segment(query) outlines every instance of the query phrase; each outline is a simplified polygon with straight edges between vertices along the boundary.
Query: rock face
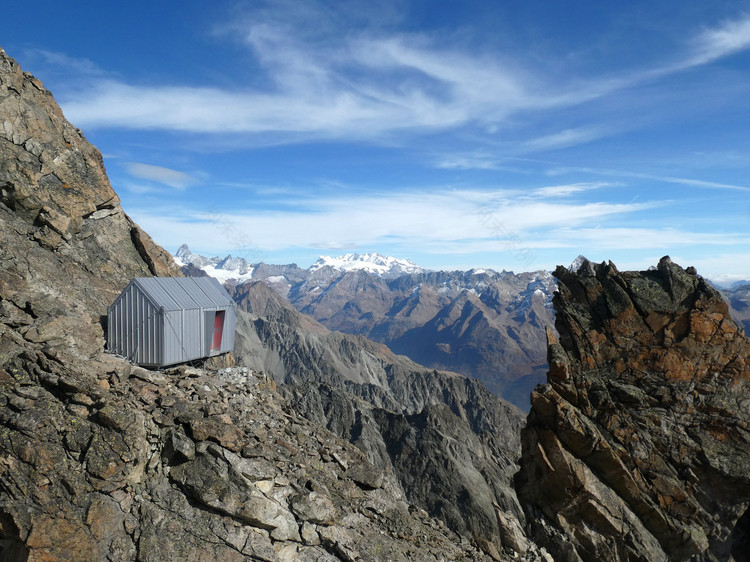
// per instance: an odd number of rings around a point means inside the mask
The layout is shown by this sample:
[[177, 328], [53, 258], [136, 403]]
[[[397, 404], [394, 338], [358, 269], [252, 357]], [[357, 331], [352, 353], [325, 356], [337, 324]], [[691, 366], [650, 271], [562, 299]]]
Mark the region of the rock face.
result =
[[106, 176], [101, 155], [63, 116], [52, 96], [37, 79], [23, 71], [0, 49], [0, 256], [0, 312], [6, 323], [28, 341], [87, 358], [100, 350], [103, 343], [100, 319], [107, 307], [132, 277], [152, 274], [180, 275], [171, 258], [124, 214]]
[[0, 517], [0, 558], [15, 560], [267, 560], [401, 560], [486, 559], [478, 549], [423, 512], [407, 504], [393, 476], [379, 471], [377, 480], [362, 477], [375, 471], [361, 452], [291, 411], [265, 378], [240, 367], [212, 372], [183, 367], [156, 374], [115, 359], [98, 378], [69, 370], [41, 354], [5, 363], [0, 389], [1, 412]]
[[575, 273], [558, 267], [559, 294], [554, 298], [560, 342], [550, 336], [548, 383], [532, 393], [532, 409], [522, 436], [522, 468], [516, 479], [518, 495], [532, 527], [532, 536], [563, 560], [712, 560], [745, 559], [748, 551], [750, 488], [750, 344], [732, 320], [720, 295], [690, 268], [684, 270], [664, 257], [655, 271], [619, 273], [613, 264], [585, 264]]

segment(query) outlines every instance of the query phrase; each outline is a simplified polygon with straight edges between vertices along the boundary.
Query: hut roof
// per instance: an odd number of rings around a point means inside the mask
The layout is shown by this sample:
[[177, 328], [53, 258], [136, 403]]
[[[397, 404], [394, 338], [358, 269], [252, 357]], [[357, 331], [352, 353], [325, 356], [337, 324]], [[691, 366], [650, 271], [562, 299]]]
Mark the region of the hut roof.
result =
[[137, 285], [142, 292], [157, 306], [166, 310], [209, 309], [222, 308], [233, 305], [233, 301], [226, 291], [216, 279], [211, 277], [143, 277], [133, 279], [132, 283]]

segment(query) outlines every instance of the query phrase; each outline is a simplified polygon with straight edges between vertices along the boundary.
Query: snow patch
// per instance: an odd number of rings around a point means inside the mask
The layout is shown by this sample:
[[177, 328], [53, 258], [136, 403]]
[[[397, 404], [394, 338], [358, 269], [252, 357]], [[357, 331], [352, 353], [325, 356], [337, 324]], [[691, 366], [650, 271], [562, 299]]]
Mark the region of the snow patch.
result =
[[568, 267], [568, 271], [572, 273], [577, 273], [585, 262], [589, 261], [585, 256], [579, 255]]
[[235, 270], [225, 269], [209, 264], [200, 268], [208, 275], [217, 279], [221, 283], [225, 283], [231, 280], [235, 281], [239, 284], [243, 283], [252, 279], [253, 276], [252, 271], [242, 274]]

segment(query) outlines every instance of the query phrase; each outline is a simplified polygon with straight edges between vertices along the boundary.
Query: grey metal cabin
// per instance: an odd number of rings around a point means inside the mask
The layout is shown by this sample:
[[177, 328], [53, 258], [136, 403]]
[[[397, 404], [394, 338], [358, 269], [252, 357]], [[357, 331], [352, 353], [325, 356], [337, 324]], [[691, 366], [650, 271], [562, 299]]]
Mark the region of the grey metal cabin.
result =
[[232, 351], [234, 347], [236, 318], [236, 305], [226, 291], [216, 279], [209, 277], [150, 277], [133, 279], [108, 309], [108, 330], [107, 349], [111, 352], [125, 357], [140, 366], [161, 367], [208, 357]]

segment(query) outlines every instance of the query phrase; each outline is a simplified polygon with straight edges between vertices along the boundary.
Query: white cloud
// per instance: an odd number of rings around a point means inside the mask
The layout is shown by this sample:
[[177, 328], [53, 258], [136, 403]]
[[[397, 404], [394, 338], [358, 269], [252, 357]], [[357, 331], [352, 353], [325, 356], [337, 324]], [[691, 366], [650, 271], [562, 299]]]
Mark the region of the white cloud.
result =
[[572, 184], [550, 186], [539, 188], [534, 190], [532, 194], [543, 197], [562, 197], [572, 195], [572, 194], [586, 192], [595, 189], [617, 185], [612, 183], [602, 182], [584, 182]]
[[722, 57], [731, 55], [750, 48], [750, 16], [746, 15], [739, 19], [727, 21], [717, 28], [707, 29], [697, 37], [695, 43], [697, 52], [688, 62], [692, 65], [706, 64]]
[[[466, 49], [448, 37], [431, 37], [372, 28], [353, 34], [331, 26], [345, 25], [321, 6], [312, 15], [324, 23], [325, 34], [301, 27], [301, 20], [272, 7], [231, 26], [249, 48], [260, 66], [236, 77], [238, 86], [230, 90], [204, 86], [130, 84], [91, 76], [88, 87], [61, 96], [66, 115], [79, 126], [169, 130], [198, 133], [263, 135], [282, 134], [285, 143], [314, 138], [349, 138], [373, 140], [398, 133], [439, 131], [476, 125], [482, 130], [502, 131], [509, 118], [523, 112], [572, 107], [641, 83], [744, 50], [750, 46], [750, 17], [702, 32], [696, 40], [696, 50], [678, 63], [617, 75], [582, 78], [576, 75], [553, 82], [518, 55], [513, 61], [507, 54]], [[589, 142], [605, 134], [601, 127], [571, 127], [556, 133], [525, 141], [525, 150], [548, 150]], [[250, 79], [253, 72], [261, 78]]]
[[750, 280], [750, 274], [747, 269], [746, 264], [750, 263], [750, 253], [741, 251], [737, 252], [709, 253], [709, 255], [693, 257], [688, 259], [680, 256], [673, 257], [675, 262], [685, 266], [692, 265], [696, 267], [698, 273], [712, 281], [722, 284], [730, 284], [737, 281]]
[[169, 168], [153, 165], [134, 162], [128, 162], [125, 166], [129, 174], [136, 178], [154, 181], [181, 190], [196, 182], [196, 178], [184, 172], [174, 170]]
[[[441, 245], [450, 244], [472, 248], [483, 241], [492, 243], [502, 239], [537, 238], [539, 231], [595, 223], [611, 217], [620, 217], [652, 208], [654, 203], [625, 204], [600, 202], [578, 203], [549, 202], [539, 197], [533, 199], [523, 198], [513, 191], [443, 191], [429, 193], [419, 192], [311, 200], [306, 211], [277, 210], [265, 211], [247, 210], [222, 213], [180, 210], [178, 216], [172, 208], [131, 210], [130, 214], [159, 241], [168, 246], [195, 239], [202, 241], [213, 240], [218, 248], [230, 247], [229, 239], [252, 240], [253, 244], [267, 251], [276, 251], [292, 247], [339, 247], [345, 240], [348, 247], [376, 247], [400, 241], [414, 247], [439, 249]], [[548, 195], [555, 199], [560, 195], [551, 191]]]
[[90, 59], [81, 57], [72, 57], [64, 53], [51, 51], [43, 49], [27, 49], [25, 52], [26, 57], [33, 63], [35, 59], [40, 59], [52, 68], [56, 68], [67, 73], [73, 73], [87, 77], [101, 78], [105, 76], [107, 72]]
[[619, 170], [597, 168], [579, 167], [557, 167], [547, 170], [546, 174], [551, 177], [580, 172], [608, 176], [649, 180], [666, 183], [683, 185], [692, 187], [738, 191], [750, 191], [750, 187], [747, 186], [689, 178], [651, 174]]
[[532, 139], [524, 142], [524, 147], [529, 150], [534, 151], [540, 151], [560, 149], [587, 143], [602, 137], [606, 134], [598, 128], [579, 128], [575, 129], [568, 129], [552, 134]]
[[[666, 251], [675, 248], [703, 246], [709, 246], [718, 247], [741, 246], [750, 244], [750, 235], [741, 233], [692, 232], [683, 229], [673, 228], [603, 227], [599, 228], [582, 228], [554, 230], [547, 234], [547, 240], [564, 241], [565, 246], [573, 248], [579, 247], [591, 249], [602, 252], [628, 250], [643, 250], [662, 249]], [[539, 247], [548, 247], [548, 242], [538, 241]]]
[[459, 154], [447, 155], [440, 158], [436, 164], [436, 168], [449, 169], [467, 170], [471, 169], [492, 170], [500, 169], [500, 160], [497, 156], [484, 153], [477, 153], [473, 154]]

